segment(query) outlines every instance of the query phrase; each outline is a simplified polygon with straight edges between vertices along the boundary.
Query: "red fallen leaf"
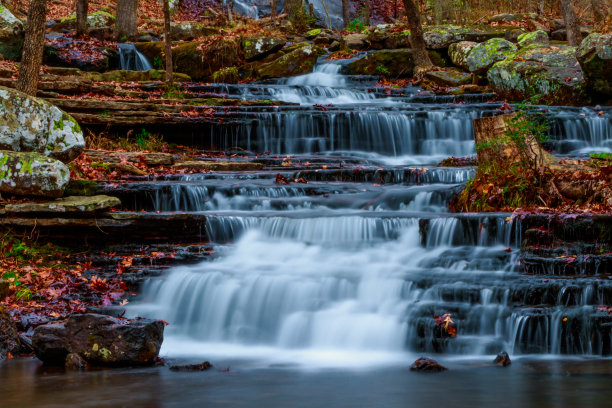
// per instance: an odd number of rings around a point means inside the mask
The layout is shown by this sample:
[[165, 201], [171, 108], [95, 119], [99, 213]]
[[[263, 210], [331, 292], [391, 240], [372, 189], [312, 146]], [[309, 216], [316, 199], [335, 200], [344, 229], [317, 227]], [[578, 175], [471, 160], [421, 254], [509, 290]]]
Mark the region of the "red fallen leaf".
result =
[[164, 320], [160, 320], [165, 324], [163, 325], [167, 326], [170, 324], [166, 321]]
[[275, 182], [276, 184], [280, 184], [287, 185], [291, 183], [291, 180], [288, 178], [279, 173], [276, 176]]

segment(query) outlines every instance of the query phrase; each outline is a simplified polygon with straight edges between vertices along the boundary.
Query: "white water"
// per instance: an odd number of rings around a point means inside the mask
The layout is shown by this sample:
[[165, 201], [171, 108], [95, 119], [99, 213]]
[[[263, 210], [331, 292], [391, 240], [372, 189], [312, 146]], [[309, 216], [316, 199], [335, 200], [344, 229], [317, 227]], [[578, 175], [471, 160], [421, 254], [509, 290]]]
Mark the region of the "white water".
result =
[[134, 44], [130, 43], [118, 43], [119, 50], [120, 62], [120, 70], [147, 71], [153, 69], [152, 64], [148, 60], [142, 53], [138, 51]]

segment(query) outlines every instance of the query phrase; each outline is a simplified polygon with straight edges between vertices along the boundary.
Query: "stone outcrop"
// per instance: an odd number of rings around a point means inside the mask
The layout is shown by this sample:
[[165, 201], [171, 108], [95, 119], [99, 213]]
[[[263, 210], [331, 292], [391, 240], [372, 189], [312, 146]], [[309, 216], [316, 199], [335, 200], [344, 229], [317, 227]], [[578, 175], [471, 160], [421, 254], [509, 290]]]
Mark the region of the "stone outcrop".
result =
[[[210, 44], [199, 42], [190, 42], [179, 45], [173, 49], [173, 58], [174, 68], [177, 72], [186, 74], [194, 80], [209, 79], [219, 69], [227, 67], [238, 66], [240, 61], [239, 55], [240, 47], [237, 41], [232, 39], [224, 39]], [[149, 58], [151, 57], [145, 53], [142, 53]]]
[[597, 94], [603, 96], [612, 97], [612, 34], [600, 34], [594, 33], [585, 38], [576, 51], [576, 57], [582, 69], [588, 88]]
[[163, 339], [164, 324], [161, 320], [139, 319], [129, 320], [94, 314], [71, 315], [64, 323], [53, 323], [37, 327], [33, 336], [33, 347], [37, 357], [47, 364], [57, 364], [64, 365], [69, 354], [76, 354], [82, 358], [90, 364], [104, 366], [124, 366], [153, 364], [158, 355]]
[[21, 54], [25, 32], [23, 23], [18, 19], [5, 7], [0, 2], [0, 54], [4, 59], [18, 60], [21, 58]]
[[323, 48], [307, 43], [300, 43], [284, 50], [284, 54], [273, 61], [264, 64], [256, 69], [256, 76], [261, 79], [271, 78], [288, 77], [306, 74], [312, 72], [314, 66], [319, 56], [323, 55], [325, 52]]
[[410, 368], [411, 371], [426, 372], [440, 372], [445, 371], [448, 369], [434, 360], [427, 358], [419, 358], [414, 362]]
[[[408, 78], [413, 76], [414, 64], [412, 49], [398, 49], [396, 50], [383, 50], [371, 52], [363, 57], [354, 61], [347, 65], [347, 70], [349, 74], [356, 75], [375, 75], [384, 76], [392, 78], [400, 78], [398, 77]], [[440, 56], [434, 50], [428, 53], [434, 65], [443, 66], [444, 62]]]
[[70, 172], [67, 166], [59, 161], [45, 156], [39, 153], [30, 153], [6, 151], [0, 151], [0, 192], [5, 193], [21, 195], [27, 195], [56, 198], [62, 196], [65, 188], [69, 181]]
[[454, 65], [462, 68], [467, 70], [468, 66], [466, 60], [471, 50], [479, 44], [471, 41], [462, 41], [460, 42], [451, 44], [448, 49], [448, 53], [451, 60]]
[[0, 149], [16, 151], [35, 152], [41, 153], [56, 159], [68, 162], [77, 156], [83, 151], [85, 143], [82, 132], [77, 122], [69, 115], [49, 103], [9, 88], [0, 87]]
[[541, 30], [531, 32], [522, 34], [518, 36], [517, 41], [520, 48], [530, 45], [534, 44], [543, 45], [549, 45], [549, 38], [547, 33]]
[[8, 214], [22, 215], [31, 214], [90, 214], [108, 210], [114, 207], [120, 207], [121, 201], [117, 198], [104, 195], [96, 195], [92, 196], [70, 196], [47, 202], [29, 202], [5, 205], [4, 211]]
[[253, 37], [246, 37], [242, 42], [242, 47], [244, 58], [248, 62], [256, 61], [262, 59], [269, 55], [282, 49], [286, 42], [283, 38], [273, 37], [266, 37], [257, 36]]
[[517, 51], [517, 47], [510, 42], [502, 38], [493, 38], [472, 48], [465, 61], [470, 72], [479, 73], [483, 73], [497, 62], [503, 60]]
[[567, 46], [544, 46], [532, 45], [523, 48], [513, 55], [493, 65], [487, 73], [487, 78], [492, 89], [503, 97], [512, 100], [520, 101], [535, 97], [551, 105], [577, 104], [584, 103], [587, 99], [582, 71], [575, 56], [575, 48]]
[[450, 68], [434, 71], [430, 71], [426, 73], [426, 77], [437, 84], [441, 86], [452, 86], [454, 87], [471, 83], [472, 79], [472, 75], [466, 72], [461, 71], [457, 69]]

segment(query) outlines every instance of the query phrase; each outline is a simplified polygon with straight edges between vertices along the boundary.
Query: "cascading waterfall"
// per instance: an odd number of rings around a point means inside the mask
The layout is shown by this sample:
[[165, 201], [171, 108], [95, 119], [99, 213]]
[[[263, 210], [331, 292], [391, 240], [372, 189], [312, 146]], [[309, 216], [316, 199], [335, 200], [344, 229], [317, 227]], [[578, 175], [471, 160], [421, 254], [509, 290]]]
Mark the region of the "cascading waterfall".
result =
[[138, 50], [134, 44], [130, 43], [118, 43], [119, 50], [120, 64], [120, 70], [145, 71], [153, 69], [152, 65], [146, 57], [140, 52]]

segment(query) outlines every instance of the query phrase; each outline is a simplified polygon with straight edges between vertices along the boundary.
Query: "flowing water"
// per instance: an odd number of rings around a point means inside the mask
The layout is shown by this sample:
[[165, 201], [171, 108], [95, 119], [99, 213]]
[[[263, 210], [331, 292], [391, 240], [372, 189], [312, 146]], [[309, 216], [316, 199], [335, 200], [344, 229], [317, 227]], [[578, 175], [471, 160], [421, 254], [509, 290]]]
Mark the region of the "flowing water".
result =
[[153, 69], [152, 65], [146, 57], [140, 52], [138, 50], [134, 44], [130, 43], [118, 43], [119, 50], [120, 64], [120, 70], [145, 71]]
[[[612, 325], [596, 307], [612, 303], [612, 285], [605, 271], [583, 276], [550, 275], [543, 266], [540, 273], [525, 274], [520, 267], [523, 226], [508, 214], [449, 214], [446, 205], [474, 173], [474, 168], [435, 167], [442, 157], [475, 155], [472, 119], [493, 114], [500, 105], [489, 95], [438, 97], [410, 88], [386, 92], [374, 86], [372, 79], [342, 75], [342, 63], [320, 63], [312, 74], [264, 84], [234, 85], [192, 85], [193, 91], [251, 99], [266, 98], [296, 103], [292, 106], [241, 109], [227, 113], [225, 124], [205, 126], [192, 136], [203, 144], [220, 148], [237, 147], [264, 153], [252, 158], [267, 165], [269, 170], [246, 173], [223, 172], [174, 176], [110, 187], [128, 210], [199, 213], [207, 218], [203, 235], [216, 245], [214, 260], [171, 268], [162, 277], [149, 280], [128, 313], [164, 319], [168, 322], [161, 354], [170, 362], [211, 360], [218, 370], [231, 367], [230, 371], [185, 375], [150, 369], [110, 375], [92, 373], [69, 381], [38, 372], [45, 380], [30, 398], [51, 395], [58, 384], [69, 384], [69, 395], [79, 398], [81, 385], [100, 398], [116, 399], [97, 384], [123, 384], [118, 388], [131, 395], [130, 406], [187, 406], [204, 402], [237, 406], [401, 406], [408, 402], [462, 406], [606, 406], [612, 367], [605, 358], [612, 350]], [[540, 107], [549, 111], [552, 123], [551, 144], [557, 154], [575, 155], [612, 150], [612, 108]], [[438, 377], [419, 376], [405, 369], [416, 357], [433, 356], [452, 369]], [[22, 372], [10, 385], [19, 390], [35, 370], [25, 362], [5, 367], [0, 379]], [[515, 363], [505, 371], [489, 364], [500, 350], [508, 350]], [[456, 338], [445, 335], [434, 317], [449, 313], [457, 330]], [[277, 184], [277, 173], [291, 179], [305, 178], [309, 183]]]

